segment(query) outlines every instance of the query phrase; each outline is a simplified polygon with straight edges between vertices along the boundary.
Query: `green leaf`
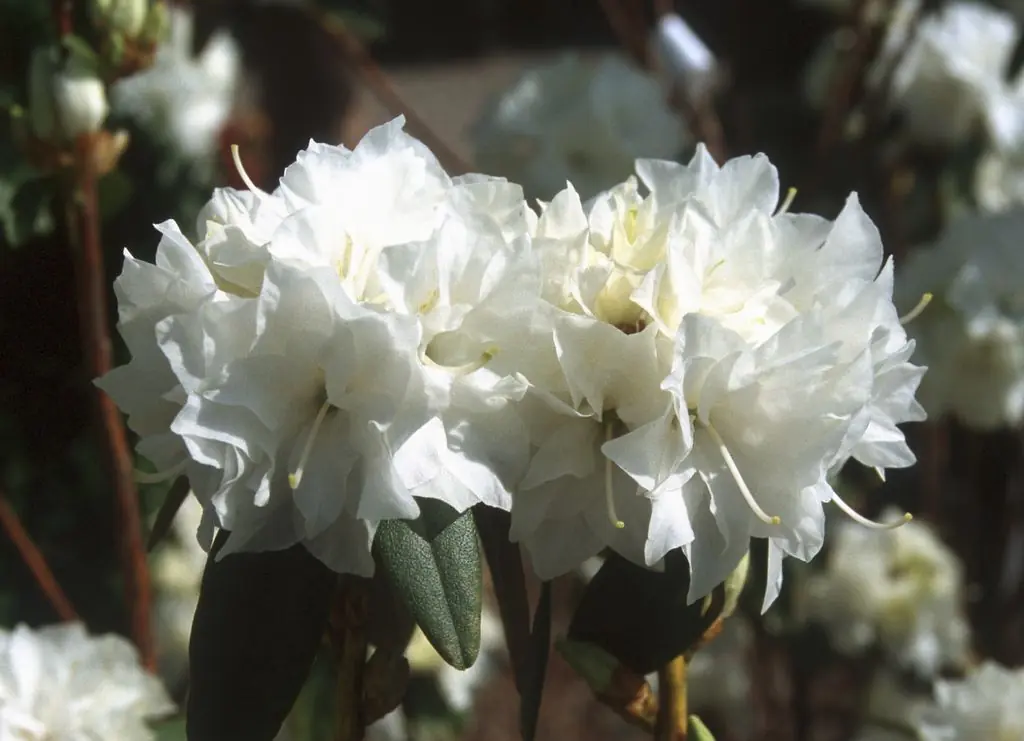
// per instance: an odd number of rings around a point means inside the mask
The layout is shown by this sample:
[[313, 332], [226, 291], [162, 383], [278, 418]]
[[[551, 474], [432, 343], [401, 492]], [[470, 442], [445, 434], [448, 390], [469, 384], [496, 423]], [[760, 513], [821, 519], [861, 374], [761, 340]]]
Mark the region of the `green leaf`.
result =
[[526, 683], [527, 661], [530, 654], [530, 611], [520, 546], [509, 539], [510, 513], [482, 505], [473, 508], [473, 513], [488, 566], [503, 628], [507, 650], [513, 669], [513, 676], [517, 689], [522, 697]]
[[641, 676], [657, 670], [694, 647], [721, 612], [725, 588], [716, 588], [713, 601], [700, 600], [689, 606], [686, 602], [689, 580], [689, 568], [684, 555], [677, 550], [667, 554], [664, 572], [655, 572], [635, 565], [615, 554], [611, 555], [588, 585], [570, 625], [568, 636], [572, 641], [589, 642], [608, 652], [625, 666]]
[[689, 721], [689, 735], [693, 741], [715, 741], [714, 737], [706, 726], [697, 715], [690, 715], [688, 719]]
[[155, 725], [153, 729], [156, 741], [186, 741], [186, 723], [185, 718], [179, 716]]
[[444, 503], [434, 500], [420, 500], [421, 516], [416, 521], [393, 520], [382, 523], [377, 533], [375, 546], [379, 562], [389, 575], [396, 591], [404, 600], [429, 641], [445, 661], [459, 670], [472, 666], [479, 652], [482, 599], [482, 569], [476, 529], [471, 511], [458, 514]]
[[52, 206], [55, 193], [53, 184], [48, 178], [20, 173], [14, 173], [11, 177], [0, 180], [0, 222], [2, 222], [4, 240], [10, 247], [18, 247], [38, 236], [44, 236], [52, 232], [55, 224], [52, 210]]
[[300, 545], [279, 551], [231, 554], [219, 560], [216, 556], [230, 535], [225, 531], [219, 532], [204, 573], [189, 646], [190, 684], [187, 706], [188, 741], [223, 741], [227, 739], [273, 741], [301, 690], [327, 627], [330, 604], [336, 582], [335, 574]]
[[521, 695], [520, 714], [520, 733], [524, 741], [531, 741], [535, 738], [543, 694], [544, 684], [550, 652], [551, 634], [551, 584], [549, 580], [542, 583], [541, 596], [535, 613], [530, 637], [531, 649], [528, 658]]
[[173, 519], [190, 492], [190, 485], [187, 477], [181, 476], [170, 487], [158, 513], [147, 543], [147, 552], [151, 552], [157, 544], [162, 541], [169, 531], [173, 522]]
[[115, 169], [104, 176], [98, 183], [98, 196], [101, 219], [105, 221], [120, 212], [130, 202], [133, 191], [132, 180], [122, 171]]

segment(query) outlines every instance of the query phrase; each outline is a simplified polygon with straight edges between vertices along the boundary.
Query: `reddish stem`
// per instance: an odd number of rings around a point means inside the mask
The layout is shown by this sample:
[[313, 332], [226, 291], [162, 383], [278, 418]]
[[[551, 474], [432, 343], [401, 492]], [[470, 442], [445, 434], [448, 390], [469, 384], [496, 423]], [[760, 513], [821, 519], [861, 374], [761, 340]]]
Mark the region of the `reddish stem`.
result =
[[19, 517], [2, 492], [0, 492], [0, 524], [18, 551], [23, 561], [31, 572], [36, 582], [62, 621], [68, 622], [78, 620], [75, 609], [61, 588], [41, 551], [23, 526]]
[[[75, 267], [80, 334], [89, 379], [97, 378], [112, 370], [112, 351], [108, 328], [106, 286], [101, 245], [96, 176], [92, 154], [93, 140], [85, 135], [77, 143], [76, 182], [66, 195], [67, 223]], [[150, 615], [151, 590], [141, 526], [139, 502], [133, 474], [133, 460], [120, 414], [112, 399], [92, 386], [107, 465], [114, 486], [119, 555], [131, 619], [131, 631], [144, 665], [152, 671], [156, 666]]]
[[53, 14], [57, 29], [58, 37], [62, 39], [71, 34], [73, 30], [72, 17], [72, 4], [71, 0], [53, 0]]
[[424, 142], [450, 174], [463, 174], [471, 171], [471, 166], [453, 150], [401, 96], [384, 70], [379, 67], [361, 41], [344, 24], [324, 13], [309, 8], [308, 10], [323, 28], [334, 37], [346, 59], [360, 74], [363, 81], [380, 103], [394, 115], [401, 113], [405, 116], [409, 132]]

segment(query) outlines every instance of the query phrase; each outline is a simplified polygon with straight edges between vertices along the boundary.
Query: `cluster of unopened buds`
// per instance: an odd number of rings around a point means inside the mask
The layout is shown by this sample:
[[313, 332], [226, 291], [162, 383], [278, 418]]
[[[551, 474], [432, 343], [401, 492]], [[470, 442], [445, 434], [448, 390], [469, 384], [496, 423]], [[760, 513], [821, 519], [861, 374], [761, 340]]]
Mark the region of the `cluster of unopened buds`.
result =
[[172, 222], [163, 222], [155, 265], [128, 255], [117, 283], [119, 327], [133, 360], [97, 381], [126, 412], [141, 454], [159, 473], [138, 474], [147, 481], [186, 475], [205, 512], [199, 538], [208, 545], [217, 527], [231, 532], [220, 554], [302, 545], [337, 572], [371, 574], [374, 531], [383, 520], [416, 518], [422, 497], [441, 500], [460, 512], [480, 504], [511, 511], [511, 538], [523, 544], [539, 577], [555, 578], [608, 547], [640, 565], [657, 568], [669, 550], [682, 548], [691, 566], [690, 600], [700, 599], [725, 580], [747, 554], [752, 537], [768, 539], [768, 606], [779, 591], [783, 555], [812, 559], [824, 542], [824, 503], [831, 501], [865, 524], [834, 492], [829, 477], [850, 458], [883, 472], [915, 461], [897, 425], [925, 416], [913, 396], [924, 370], [908, 362], [913, 351], [892, 302], [893, 264], [884, 260], [879, 234], [853, 195], [835, 221], [789, 211], [793, 193], [779, 206], [779, 175], [765, 156], [740, 157], [718, 166], [700, 145], [690, 164], [639, 159], [634, 177], [582, 204], [572, 184], [534, 210], [514, 183], [481, 175], [449, 176], [398, 119], [371, 131], [354, 149], [310, 143], [272, 191], [219, 189], [202, 212], [192, 241]]

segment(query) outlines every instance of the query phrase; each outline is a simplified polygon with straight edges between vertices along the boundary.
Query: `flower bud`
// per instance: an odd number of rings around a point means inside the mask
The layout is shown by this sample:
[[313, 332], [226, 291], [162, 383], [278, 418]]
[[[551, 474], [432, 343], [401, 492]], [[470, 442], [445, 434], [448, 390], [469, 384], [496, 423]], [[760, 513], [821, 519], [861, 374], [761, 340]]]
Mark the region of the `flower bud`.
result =
[[104, 85], [85, 60], [71, 52], [66, 55], [57, 47], [43, 47], [35, 50], [32, 57], [29, 75], [29, 119], [32, 132], [37, 138], [54, 142], [69, 142], [84, 133], [91, 133], [98, 130], [109, 112]]
[[680, 16], [674, 13], [668, 13], [659, 18], [654, 34], [653, 43], [655, 51], [665, 72], [686, 91], [687, 95], [692, 99], [700, 98], [709, 93], [716, 83], [718, 70], [715, 57], [703, 42]]
[[99, 26], [125, 35], [130, 38], [138, 36], [142, 31], [149, 12], [149, 0], [92, 0], [91, 7], [94, 22]]
[[163, 40], [169, 32], [170, 26], [170, 21], [169, 12], [166, 3], [161, 0], [157, 0], [150, 7], [150, 8], [140, 35], [140, 39], [147, 43], [157, 44]]
[[749, 552], [743, 558], [736, 568], [724, 582], [725, 592], [725, 599], [722, 611], [720, 615], [721, 618], [728, 618], [733, 614], [737, 606], [740, 595], [746, 583], [749, 569]]

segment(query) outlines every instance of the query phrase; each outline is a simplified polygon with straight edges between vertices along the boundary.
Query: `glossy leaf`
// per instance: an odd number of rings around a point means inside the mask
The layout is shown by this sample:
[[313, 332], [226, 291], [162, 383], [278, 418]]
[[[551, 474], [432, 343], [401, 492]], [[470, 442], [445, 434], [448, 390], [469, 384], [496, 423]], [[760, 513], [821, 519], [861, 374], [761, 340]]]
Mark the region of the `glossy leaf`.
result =
[[[336, 580], [336, 575], [299, 545], [281, 551], [233, 554], [218, 561], [211, 555], [205, 570], [190, 640], [190, 688], [187, 707], [188, 741], [223, 741], [230, 738], [251, 741], [273, 741], [302, 688], [327, 626], [330, 603]], [[216, 553], [226, 540], [227, 532], [220, 532], [211, 552]]]

